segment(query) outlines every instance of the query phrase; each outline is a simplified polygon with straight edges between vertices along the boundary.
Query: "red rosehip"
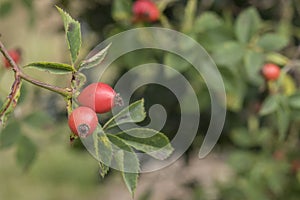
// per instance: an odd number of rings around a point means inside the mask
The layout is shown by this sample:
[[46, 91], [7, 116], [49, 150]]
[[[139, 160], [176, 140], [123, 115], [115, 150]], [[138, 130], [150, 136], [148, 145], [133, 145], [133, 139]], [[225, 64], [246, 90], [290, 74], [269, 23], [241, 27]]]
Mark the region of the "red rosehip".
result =
[[70, 115], [68, 120], [68, 124], [72, 132], [76, 135], [80, 137], [84, 138], [92, 134], [95, 130], [97, 126], [98, 122], [98, 118], [96, 113], [91, 109], [87, 107], [82, 107], [82, 106], [73, 110]]
[[97, 83], [93, 83], [84, 88], [78, 97], [78, 102], [83, 106], [84, 106], [88, 107], [92, 109], [97, 113], [104, 113], [110, 111], [115, 105], [119, 105], [122, 104], [122, 100], [120, 96], [115, 92], [113, 88], [112, 88], [108, 85], [104, 83], [99, 82]]
[[266, 80], [275, 80], [279, 78], [280, 74], [280, 69], [277, 65], [270, 63], [268, 63], [264, 65], [262, 69], [262, 73]]
[[132, 9], [134, 16], [134, 21], [138, 21], [153, 22], [158, 20], [160, 15], [159, 9], [158, 8], [155, 3], [150, 0], [138, 0], [134, 2]]
[[[13, 50], [9, 50], [8, 53], [12, 59], [13, 59], [16, 64], [18, 64], [20, 62], [21, 58], [21, 53], [20, 49], [11, 49]], [[9, 61], [5, 58], [3, 58], [3, 62], [5, 67], [8, 68], [10, 67], [10, 65]]]

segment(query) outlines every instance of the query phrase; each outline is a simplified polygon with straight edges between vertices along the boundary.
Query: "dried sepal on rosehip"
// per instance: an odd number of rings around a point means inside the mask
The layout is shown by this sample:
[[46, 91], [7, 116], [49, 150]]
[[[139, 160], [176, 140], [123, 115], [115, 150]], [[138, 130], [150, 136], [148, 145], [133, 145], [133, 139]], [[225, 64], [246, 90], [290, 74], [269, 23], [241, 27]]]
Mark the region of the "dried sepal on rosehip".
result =
[[78, 97], [78, 101], [80, 105], [88, 107], [92, 109], [97, 113], [104, 113], [108, 112], [116, 105], [122, 105], [123, 103], [122, 99], [119, 94], [116, 93], [112, 87], [104, 83], [100, 82], [96, 83], [93, 83], [84, 88]]
[[72, 111], [68, 119], [68, 124], [72, 132], [76, 135], [80, 137], [84, 138], [92, 134], [95, 130], [97, 128], [98, 120], [97, 113], [96, 115], [95, 111], [90, 108], [81, 106]]

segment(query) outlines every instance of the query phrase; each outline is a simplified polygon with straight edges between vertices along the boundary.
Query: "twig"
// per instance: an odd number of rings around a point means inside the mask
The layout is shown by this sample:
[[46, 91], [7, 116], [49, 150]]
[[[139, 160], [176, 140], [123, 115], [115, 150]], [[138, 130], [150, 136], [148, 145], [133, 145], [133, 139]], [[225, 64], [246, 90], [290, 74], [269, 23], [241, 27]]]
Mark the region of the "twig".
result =
[[8, 110], [11, 106], [15, 107], [17, 103], [17, 96], [19, 92], [22, 80], [22, 79], [35, 85], [51, 91], [59, 94], [63, 96], [64, 98], [69, 99], [72, 97], [72, 89], [68, 88], [63, 88], [52, 85], [36, 80], [24, 73], [16, 63], [11, 57], [2, 42], [0, 40], [0, 51], [8, 61], [11, 66], [11, 67], [14, 72], [15, 80], [11, 88], [11, 91], [7, 98], [8, 100], [1, 110], [0, 115], [0, 125], [2, 125], [4, 117]]
[[9, 63], [12, 67], [12, 69], [15, 73], [15, 78], [19, 77], [35, 85], [43, 88], [57, 93], [65, 97], [68, 97], [72, 95], [72, 90], [69, 88], [63, 88], [52, 85], [36, 80], [24, 73], [11, 57], [4, 46], [2, 42], [0, 40], [0, 50]]

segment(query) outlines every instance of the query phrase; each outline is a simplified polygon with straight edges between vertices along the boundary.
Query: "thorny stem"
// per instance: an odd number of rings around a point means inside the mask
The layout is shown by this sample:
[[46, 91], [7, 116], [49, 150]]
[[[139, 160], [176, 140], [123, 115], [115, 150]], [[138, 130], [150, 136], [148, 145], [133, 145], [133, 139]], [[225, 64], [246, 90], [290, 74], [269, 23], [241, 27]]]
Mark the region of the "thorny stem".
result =
[[8, 97], [10, 100], [6, 106], [0, 114], [1, 117], [13, 102], [15, 95], [17, 95], [18, 88], [20, 87], [21, 81], [22, 79], [35, 85], [51, 91], [57, 93], [61, 95], [66, 99], [70, 99], [72, 95], [72, 89], [68, 88], [63, 88], [45, 83], [40, 81], [36, 80], [23, 72], [21, 69], [15, 62], [11, 57], [2, 42], [0, 40], [0, 50], [3, 55], [8, 61], [12, 68], [15, 74], [15, 80], [12, 86], [11, 92], [10, 93]]

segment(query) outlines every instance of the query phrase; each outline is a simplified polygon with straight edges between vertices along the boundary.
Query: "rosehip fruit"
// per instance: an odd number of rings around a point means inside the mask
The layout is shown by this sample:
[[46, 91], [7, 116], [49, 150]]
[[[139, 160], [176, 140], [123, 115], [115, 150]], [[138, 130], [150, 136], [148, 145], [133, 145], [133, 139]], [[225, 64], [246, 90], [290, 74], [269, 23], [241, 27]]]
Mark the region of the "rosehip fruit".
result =
[[262, 73], [266, 80], [275, 80], [279, 78], [280, 74], [280, 69], [277, 65], [270, 63], [268, 63], [264, 65], [262, 69]]
[[72, 132], [76, 135], [80, 137], [84, 138], [92, 134], [95, 130], [97, 126], [98, 122], [98, 118], [96, 112], [91, 109], [87, 107], [82, 107], [82, 106], [73, 110], [70, 115], [68, 120], [68, 124]]
[[160, 13], [158, 8], [155, 3], [150, 0], [138, 0], [134, 2], [132, 9], [134, 16], [134, 20], [137, 21], [153, 22], [158, 20], [159, 18]]
[[[21, 53], [20, 49], [11, 49], [13, 50], [9, 50], [8, 53], [12, 59], [13, 59], [16, 64], [18, 64], [20, 62], [21, 58]], [[5, 58], [3, 58], [3, 62], [5, 67], [8, 68], [10, 67], [10, 65], [9, 61]]]
[[104, 113], [109, 111], [116, 105], [120, 105], [122, 104], [122, 100], [120, 96], [115, 92], [113, 88], [112, 88], [108, 85], [104, 83], [99, 82], [97, 83], [93, 83], [84, 88], [78, 97], [78, 102], [83, 106], [84, 106], [88, 107], [92, 109], [97, 113]]

